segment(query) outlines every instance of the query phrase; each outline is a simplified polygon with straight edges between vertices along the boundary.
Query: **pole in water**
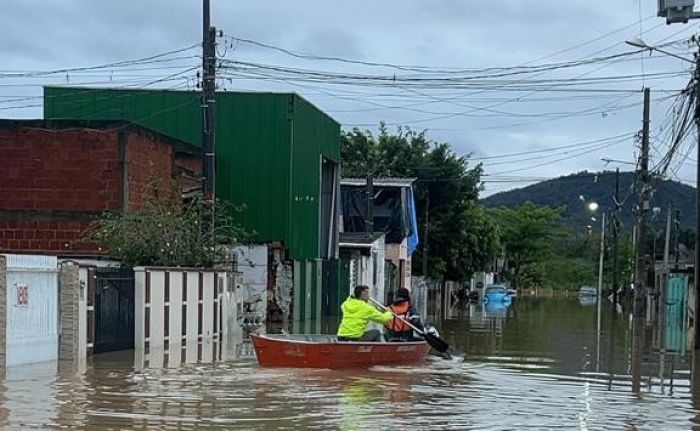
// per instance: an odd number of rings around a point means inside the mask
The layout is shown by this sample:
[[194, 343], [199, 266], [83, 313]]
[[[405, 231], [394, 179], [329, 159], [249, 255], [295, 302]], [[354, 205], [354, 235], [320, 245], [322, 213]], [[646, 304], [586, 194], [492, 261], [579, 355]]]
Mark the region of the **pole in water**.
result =
[[599, 371], [600, 361], [600, 348], [601, 326], [601, 313], [603, 294], [602, 295], [603, 283], [604, 255], [605, 233], [605, 228], [606, 214], [604, 211], [602, 215], [600, 249], [599, 264], [598, 287], [597, 298], [598, 296], [597, 305], [597, 332], [596, 338], [597, 342], [596, 357], [596, 371]]

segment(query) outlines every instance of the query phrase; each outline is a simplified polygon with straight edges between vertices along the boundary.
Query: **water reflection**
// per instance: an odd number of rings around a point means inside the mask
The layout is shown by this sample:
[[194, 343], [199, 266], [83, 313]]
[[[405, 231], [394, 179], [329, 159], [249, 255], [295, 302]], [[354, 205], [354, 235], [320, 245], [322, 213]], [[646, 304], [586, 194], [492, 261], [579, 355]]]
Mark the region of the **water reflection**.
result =
[[435, 359], [424, 365], [411, 367], [381, 367], [356, 371], [259, 369], [247, 344], [231, 346], [232, 356], [213, 363], [174, 361], [169, 349], [149, 351], [147, 359], [132, 351], [94, 356], [84, 365], [23, 367], [10, 370], [0, 382], [0, 429], [138, 429], [219, 430], [316, 429], [320, 430], [435, 429], [493, 430], [516, 429], [652, 430], [700, 429], [700, 373], [690, 371], [700, 369], [700, 359], [689, 352], [683, 326], [661, 329], [644, 320], [633, 321], [606, 302], [602, 303], [601, 331], [597, 332], [597, 307], [582, 306], [578, 298], [520, 298], [508, 307], [491, 307], [479, 302], [453, 310], [449, 319], [437, 322], [445, 339], [469, 355], [465, 363]]
[[591, 306], [595, 306], [597, 303], [597, 298], [596, 296], [584, 295], [580, 295], [579, 298], [579, 304], [585, 307]]
[[36, 364], [12, 367], [5, 370], [3, 384], [1, 388], [3, 395], [3, 404], [1, 412], [3, 430], [11, 424], [20, 424], [24, 427], [31, 428], [39, 428], [47, 423], [51, 423], [56, 416], [59, 406], [56, 387], [53, 383], [56, 375], [56, 363]]
[[508, 309], [511, 304], [510, 302], [494, 302], [490, 301], [483, 304], [483, 313], [484, 317], [488, 318], [501, 319], [505, 319], [507, 314]]

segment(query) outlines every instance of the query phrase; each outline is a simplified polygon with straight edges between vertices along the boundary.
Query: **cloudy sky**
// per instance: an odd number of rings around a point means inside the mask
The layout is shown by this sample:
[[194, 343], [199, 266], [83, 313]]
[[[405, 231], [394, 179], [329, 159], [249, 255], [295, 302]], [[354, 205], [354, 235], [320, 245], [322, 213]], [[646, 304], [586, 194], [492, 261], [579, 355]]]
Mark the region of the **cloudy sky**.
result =
[[[668, 149], [678, 117], [673, 111], [675, 96], [690, 79], [690, 64], [658, 53], [623, 56], [635, 50], [623, 41], [637, 37], [684, 57], [692, 58], [692, 45], [683, 42], [699, 29], [697, 23], [668, 25], [656, 15], [657, 0], [593, 0], [564, 2], [560, 0], [406, 0], [400, 1], [258, 0], [254, 2], [212, 0], [212, 22], [227, 35], [218, 42], [223, 65], [219, 87], [228, 90], [296, 91], [341, 122], [346, 129], [358, 127], [375, 131], [379, 121], [426, 131], [431, 139], [453, 143], [455, 150], [485, 164], [486, 195], [581, 170], [632, 169], [637, 152], [633, 134], [641, 128], [643, 86], [652, 88], [652, 165], [661, 160]], [[7, 118], [41, 117], [41, 85], [46, 84], [192, 89], [195, 82], [201, 34], [201, 2], [194, 0], [52, 0], [5, 0], [0, 18], [0, 115]], [[694, 181], [695, 159], [690, 138], [670, 164], [668, 176], [687, 182]], [[149, 62], [84, 70], [80, 68], [137, 59], [192, 46], [188, 49]], [[42, 75], [35, 72], [69, 69], [68, 72]]]

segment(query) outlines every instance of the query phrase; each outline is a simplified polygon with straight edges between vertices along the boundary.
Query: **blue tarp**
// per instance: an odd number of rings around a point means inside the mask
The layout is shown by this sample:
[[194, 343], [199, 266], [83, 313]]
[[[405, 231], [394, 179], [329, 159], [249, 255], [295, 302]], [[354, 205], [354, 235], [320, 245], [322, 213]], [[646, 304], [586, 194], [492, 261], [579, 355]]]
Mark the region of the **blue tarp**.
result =
[[419, 242], [418, 227], [415, 200], [414, 197], [413, 188], [409, 187], [407, 195], [410, 230], [411, 233], [407, 239], [407, 251], [409, 256], [413, 254], [417, 248]]

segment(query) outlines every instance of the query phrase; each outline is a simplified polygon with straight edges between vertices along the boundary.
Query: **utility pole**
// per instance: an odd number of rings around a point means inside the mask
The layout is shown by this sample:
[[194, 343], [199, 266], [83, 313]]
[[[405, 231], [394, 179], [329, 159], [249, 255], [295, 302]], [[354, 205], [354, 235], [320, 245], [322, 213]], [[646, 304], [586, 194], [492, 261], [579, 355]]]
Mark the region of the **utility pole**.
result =
[[429, 229], [429, 211], [430, 199], [429, 188], [426, 188], [425, 213], [423, 244], [422, 270], [423, 277], [428, 278], [428, 259], [429, 247], [428, 243]]
[[632, 228], [632, 236], [631, 240], [632, 244], [632, 249], [635, 253], [632, 264], [633, 268], [633, 272], [631, 275], [631, 279], [625, 283], [625, 295], [626, 299], [629, 295], [628, 291], [628, 285], [633, 286], [636, 281], [636, 278], [638, 262], [636, 255], [638, 234], [637, 233], [637, 224], [635, 223]]
[[[694, 291], [695, 295], [694, 314], [695, 329], [694, 350], [700, 350], [700, 287], [700, 224], [700, 142], [696, 142], [696, 146], [698, 161], [696, 164], [696, 215], [695, 246], [694, 277]], [[694, 85], [695, 107], [694, 117], [698, 133], [700, 133], [700, 51], [695, 56], [696, 67], [694, 77]]]
[[[664, 272], [664, 276], [667, 278], [670, 271], [670, 250], [671, 240], [672, 218], [672, 209], [670, 206], [668, 209], [666, 229], [665, 237], [664, 258], [664, 266], [663, 270]], [[663, 284], [662, 286], [662, 292], [663, 290]]]
[[[658, 311], [659, 321], [661, 324], [660, 330], [665, 332], [665, 314], [666, 292], [666, 287], [670, 271], [670, 252], [671, 240], [672, 218], [672, 208], [669, 206], [667, 217], [665, 238], [664, 257], [663, 276], [661, 277], [660, 288], [658, 295]], [[663, 336], [658, 338], [663, 339]]]
[[598, 279], [597, 306], [597, 328], [596, 337], [597, 341], [596, 356], [596, 370], [599, 371], [600, 363], [600, 348], [601, 326], [601, 311], [603, 296], [603, 274], [604, 264], [605, 242], [605, 233], [606, 213], [602, 213], [600, 246], [599, 267]]
[[216, 29], [210, 25], [210, 0], [203, 0], [203, 18], [202, 95], [201, 105], [202, 109], [202, 181], [203, 198], [208, 207], [204, 221], [205, 228], [208, 228], [212, 221], [215, 196], [215, 101], [216, 95], [215, 91], [216, 81]]
[[680, 231], [680, 210], [676, 210], [675, 214], [674, 227], [674, 268], [677, 272], [679, 268], [679, 255], [680, 247], [679, 249]]
[[374, 169], [374, 162], [371, 158], [368, 162], [368, 165], [366, 181], [367, 204], [366, 219], [366, 231], [371, 234], [374, 233]]
[[620, 207], [621, 207], [619, 199], [619, 181], [620, 171], [618, 167], [616, 170], [616, 182], [614, 200], [615, 207], [612, 220], [613, 253], [613, 309], [615, 308], [618, 300], [618, 289], [619, 285], [618, 274], [619, 267], [618, 260], [618, 251], [619, 219]]
[[648, 275], [648, 260], [646, 242], [646, 231], [650, 197], [649, 158], [650, 99], [650, 92], [649, 88], [644, 88], [644, 95], [643, 124], [642, 135], [642, 139], [641, 160], [639, 174], [641, 186], [641, 190], [638, 211], [638, 222], [636, 246], [636, 264], [634, 299], [633, 313], [636, 317], [640, 317], [643, 313], [643, 308], [646, 291], [646, 287]]

